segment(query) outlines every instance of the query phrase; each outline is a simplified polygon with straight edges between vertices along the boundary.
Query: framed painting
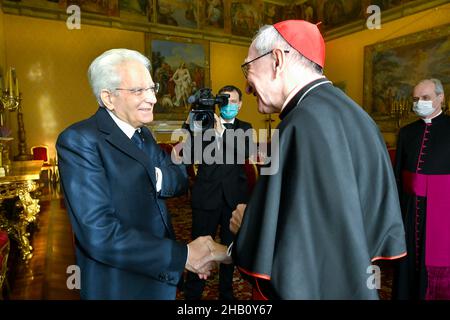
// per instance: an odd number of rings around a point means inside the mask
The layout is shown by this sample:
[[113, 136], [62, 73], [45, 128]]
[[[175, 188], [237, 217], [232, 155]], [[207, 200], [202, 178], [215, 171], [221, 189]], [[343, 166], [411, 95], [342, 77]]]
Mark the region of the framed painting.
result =
[[225, 11], [225, 6], [226, 0], [200, 0], [200, 5], [199, 9], [200, 13], [200, 28], [207, 30], [220, 31], [224, 32], [225, 22], [225, 18], [227, 15]]
[[364, 109], [376, 120], [386, 120], [390, 117], [398, 117], [399, 106], [403, 109], [402, 114], [408, 118], [412, 103], [411, 93], [414, 87], [420, 80], [427, 78], [436, 78], [442, 81], [446, 93], [450, 92], [450, 24], [411, 34], [365, 47], [364, 52], [364, 72], [363, 103]]
[[253, 37], [258, 29], [262, 25], [264, 8], [263, 7], [263, 2], [260, 0], [232, 0], [231, 5], [231, 33], [236, 36]]
[[152, 79], [160, 84], [160, 89], [157, 95], [157, 102], [154, 109], [154, 125], [156, 130], [169, 131], [162, 129], [167, 128], [167, 122], [173, 123], [175, 120], [180, 123], [186, 119], [190, 109], [187, 101], [189, 96], [201, 88], [210, 86], [209, 47], [209, 42], [202, 40], [195, 40], [177, 37], [163, 37], [147, 34], [146, 37], [146, 48], [148, 57], [150, 57], [152, 64]]
[[199, 14], [199, 0], [156, 0], [156, 15], [157, 23], [173, 26], [179, 27], [190, 28], [198, 28]]
[[269, 24], [271, 25], [275, 23], [283, 20], [283, 12], [284, 6], [279, 5], [274, 3], [264, 2], [264, 6], [263, 21], [264, 24]]
[[119, 3], [120, 14], [120, 18], [123, 18], [132, 20], [151, 21], [152, 16], [153, 0], [120, 0]]
[[119, 7], [118, 0], [101, 1], [91, 0], [60, 0], [59, 2], [61, 7], [66, 8], [71, 5], [79, 5], [82, 11], [87, 12], [99, 14], [109, 16], [119, 16]]

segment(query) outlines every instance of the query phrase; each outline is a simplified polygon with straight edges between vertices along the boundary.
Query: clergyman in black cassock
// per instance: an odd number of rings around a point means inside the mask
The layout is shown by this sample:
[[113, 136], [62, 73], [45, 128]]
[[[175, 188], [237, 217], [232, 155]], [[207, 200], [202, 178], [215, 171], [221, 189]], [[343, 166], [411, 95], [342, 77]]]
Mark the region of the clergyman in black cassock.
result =
[[[300, 20], [289, 20], [261, 28], [251, 45], [246, 61], [242, 67], [248, 83], [247, 92], [252, 92], [257, 98], [259, 112], [265, 113], [280, 112], [279, 137], [279, 167], [268, 175], [261, 175], [246, 208], [241, 227], [232, 248], [235, 264], [255, 285], [262, 297], [272, 299], [379, 299], [376, 287], [371, 282], [374, 269], [372, 262], [379, 259], [393, 259], [406, 255], [404, 232], [394, 174], [385, 143], [375, 123], [365, 111], [321, 74], [325, 59], [323, 39], [316, 25]], [[277, 158], [272, 138], [272, 161]]]
[[[394, 299], [450, 299], [450, 240], [448, 236], [450, 232], [450, 117], [442, 113], [441, 105], [444, 100], [444, 95], [442, 85], [439, 80], [431, 79], [422, 81], [414, 89], [414, 110], [422, 118], [404, 127], [399, 131], [396, 156], [395, 170], [401, 202], [406, 234], [408, 255], [399, 261], [394, 284]], [[429, 107], [425, 106], [428, 101]]]

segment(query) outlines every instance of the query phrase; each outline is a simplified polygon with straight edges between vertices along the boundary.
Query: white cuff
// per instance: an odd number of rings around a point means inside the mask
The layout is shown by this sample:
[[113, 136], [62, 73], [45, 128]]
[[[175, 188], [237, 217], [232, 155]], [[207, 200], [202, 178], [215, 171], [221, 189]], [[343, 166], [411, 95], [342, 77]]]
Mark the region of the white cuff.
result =
[[227, 251], [227, 256], [231, 256], [232, 252], [232, 249], [234, 242], [233, 242], [228, 246]]
[[161, 169], [157, 167], [155, 167], [156, 183], [156, 191], [159, 192], [162, 188], [162, 181], [163, 177]]

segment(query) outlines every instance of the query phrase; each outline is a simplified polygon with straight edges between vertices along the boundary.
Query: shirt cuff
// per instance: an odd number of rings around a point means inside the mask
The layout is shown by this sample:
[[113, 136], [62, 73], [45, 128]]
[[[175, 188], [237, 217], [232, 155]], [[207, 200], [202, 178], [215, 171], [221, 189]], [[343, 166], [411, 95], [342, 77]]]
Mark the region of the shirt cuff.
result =
[[156, 183], [156, 191], [159, 192], [161, 191], [162, 187], [162, 181], [163, 177], [161, 169], [157, 167], [155, 167]]
[[227, 251], [227, 256], [231, 256], [232, 255], [232, 251], [233, 243], [235, 242], [233, 242], [228, 246]]
[[187, 253], [185, 265], [187, 265], [188, 261], [189, 253], [189, 245], [185, 245], [187, 246]]

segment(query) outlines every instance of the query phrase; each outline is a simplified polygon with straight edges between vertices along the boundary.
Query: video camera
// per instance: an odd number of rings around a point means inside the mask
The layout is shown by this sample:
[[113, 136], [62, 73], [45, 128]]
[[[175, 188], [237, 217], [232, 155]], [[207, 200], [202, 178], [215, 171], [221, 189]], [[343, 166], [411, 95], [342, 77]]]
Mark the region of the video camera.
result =
[[191, 110], [189, 114], [189, 124], [191, 132], [201, 132], [214, 127], [215, 120], [214, 116], [216, 103], [219, 107], [219, 108], [228, 104], [229, 94], [217, 94], [215, 98], [208, 87], [200, 89], [193, 95], [188, 98], [188, 103], [192, 105]]

